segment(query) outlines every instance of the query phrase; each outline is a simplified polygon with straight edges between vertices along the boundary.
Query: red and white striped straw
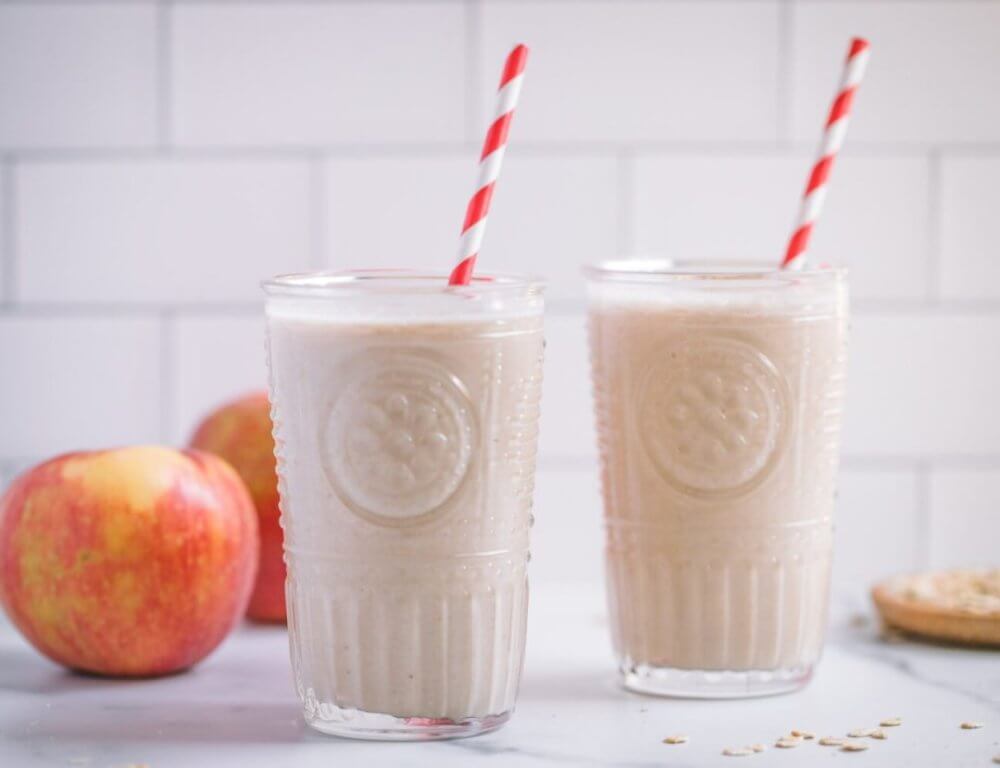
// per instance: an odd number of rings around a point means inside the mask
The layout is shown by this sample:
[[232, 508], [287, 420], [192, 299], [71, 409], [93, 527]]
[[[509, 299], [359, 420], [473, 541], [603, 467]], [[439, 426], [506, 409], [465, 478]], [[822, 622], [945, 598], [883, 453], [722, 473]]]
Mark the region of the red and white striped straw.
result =
[[869, 57], [869, 42], [860, 38], [854, 38], [851, 43], [840, 86], [831, 108], [825, 126], [818, 159], [812, 169], [800, 207], [796, 224], [782, 263], [782, 268], [795, 270], [803, 268], [806, 260], [805, 254], [813, 228], [821, 213], [827, 190], [827, 183], [837, 154], [843, 144], [846, 134], [854, 95], [863, 78]]
[[487, 222], [493, 192], [500, 170], [506, 147], [508, 134], [521, 89], [529, 49], [523, 45], [517, 45], [507, 56], [499, 86], [494, 120], [487, 131], [481, 154], [476, 189], [468, 204], [461, 236], [457, 263], [449, 276], [449, 285], [467, 285], [471, 279], [477, 256], [480, 250]]

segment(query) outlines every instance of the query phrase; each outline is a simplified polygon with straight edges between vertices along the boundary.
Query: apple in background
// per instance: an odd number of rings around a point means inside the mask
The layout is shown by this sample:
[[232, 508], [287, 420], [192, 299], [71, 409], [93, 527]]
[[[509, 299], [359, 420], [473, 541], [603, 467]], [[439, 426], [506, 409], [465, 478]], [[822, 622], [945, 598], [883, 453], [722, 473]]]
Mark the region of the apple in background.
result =
[[66, 454], [32, 468], [14, 480], [0, 501], [0, 601], [14, 624], [36, 648], [56, 662], [72, 668], [105, 675], [150, 676], [174, 672], [193, 665], [211, 652], [240, 620], [247, 605], [256, 572], [258, 539], [256, 516], [244, 485], [229, 465], [210, 454], [151, 446]]
[[285, 567], [283, 557], [283, 536], [279, 521], [278, 491], [269, 401], [266, 392], [252, 392], [220, 407], [207, 416], [197, 428], [190, 442], [191, 447], [216, 454], [231, 464], [246, 484], [257, 510], [260, 534], [260, 565], [256, 583], [247, 612], [250, 618], [261, 621], [285, 622], [286, 618], [285, 595]]

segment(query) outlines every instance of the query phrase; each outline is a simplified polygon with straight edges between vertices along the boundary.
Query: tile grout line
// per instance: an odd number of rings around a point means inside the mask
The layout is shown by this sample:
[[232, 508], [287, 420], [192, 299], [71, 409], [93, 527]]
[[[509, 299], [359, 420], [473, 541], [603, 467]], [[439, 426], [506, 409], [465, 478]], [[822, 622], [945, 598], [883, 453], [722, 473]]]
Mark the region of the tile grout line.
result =
[[204, 161], [209, 162], [231, 160], [249, 161], [298, 160], [320, 154], [354, 158], [378, 158], [420, 155], [424, 156], [447, 155], [467, 150], [473, 145], [463, 141], [429, 142], [391, 142], [387, 143], [349, 142], [324, 144], [276, 145], [172, 145], [168, 147], [119, 147], [11, 148], [5, 151], [9, 156], [20, 161], [41, 163], [48, 162], [66, 163], [71, 162], [129, 162], [163, 156], [167, 148], [173, 158], [182, 162]]
[[[850, 474], [859, 472], [875, 474], [894, 475], [904, 472], [913, 474], [916, 491], [918, 527], [924, 525], [929, 534], [930, 504], [930, 482], [933, 468], [940, 468], [959, 471], [991, 471], [1000, 468], [1000, 455], [952, 457], [943, 456], [905, 457], [861, 457], [845, 454], [839, 471]], [[596, 466], [598, 460], [596, 452], [592, 455], [552, 453], [538, 456], [538, 468], [567, 469], [590, 469]], [[919, 543], [925, 538], [921, 533], [918, 537], [918, 548], [922, 552], [925, 544]]]
[[[328, 5], [334, 2], [341, 5], [371, 5], [401, 6], [416, 5], [433, 6], [449, 2], [449, 0], [295, 0], [297, 5], [318, 6]], [[581, 3], [581, 0], [505, 0], [505, 3], [513, 6], [526, 5], [570, 6]], [[0, 0], [0, 6], [9, 5], [66, 5], [69, 0]], [[233, 0], [176, 0], [188, 6], [206, 6], [236, 4]], [[116, 5], [126, 5], [137, 0], [72, 0], [72, 5], [105, 5], [110, 3]], [[246, 4], [269, 6], [279, 6], [288, 4], [289, 0], [251, 0]], [[688, 5], [692, 0], [652, 0], [666, 5]], [[648, 5], [650, 0], [618, 0], [623, 5]], [[805, 5], [824, 4], [830, 0], [795, 0]], [[884, 0], [891, 5], [905, 5], [913, 2], [913, 0]], [[702, 0], [708, 4], [731, 4], [734, 0]], [[973, 3], [987, 5], [997, 0], [968, 0]], [[930, 5], [941, 2], [941, 0], [918, 0], [919, 3]]]
[[[134, 317], [157, 315], [163, 311], [200, 315], [244, 316], [261, 310], [262, 300], [233, 301], [229, 302], [212, 300], [203, 302], [184, 301], [131, 303], [127, 302], [87, 301], [65, 302], [39, 301], [14, 305], [0, 305], [0, 315], [34, 317], [99, 316], [113, 314], [130, 315]], [[895, 303], [888, 299], [869, 298], [854, 301], [855, 318], [877, 317], [882, 318], [911, 318], [918, 315], [928, 319], [961, 315], [992, 319], [1000, 315], [1000, 300], [945, 301], [933, 303], [924, 300], [912, 302], [904, 301]], [[554, 298], [546, 301], [547, 315], [555, 317], [579, 316], [586, 312], [586, 299], [581, 298]], [[314, 249], [310, 244], [310, 257]]]
[[333, 261], [329, 252], [328, 233], [327, 176], [326, 157], [321, 153], [315, 153], [308, 161], [308, 195], [310, 236], [309, 253], [310, 265], [312, 269], [319, 270], [330, 267]]
[[887, 473], [906, 472], [916, 472], [920, 463], [920, 458], [897, 456], [878, 457], [851, 455], [847, 453], [841, 453], [840, 471], [853, 472], [857, 471], [866, 472], [883, 472]]
[[[339, 5], [396, 5], [400, 6], [415, 5], [438, 5], [449, 0], [333, 0]], [[504, 0], [509, 5], [538, 5], [569, 6], [579, 4], [582, 0]], [[0, 0], [0, 6], [9, 5], [66, 5], [70, 0]], [[72, 0], [71, 4], [84, 6], [103, 5], [126, 5], [137, 0]], [[204, 6], [236, 4], [231, 0], [177, 0], [185, 5], [196, 6]], [[279, 6], [287, 4], [289, 0], [253, 0], [246, 4]], [[331, 0], [296, 0], [297, 5], [331, 5]], [[648, 5], [652, 0], [620, 0], [622, 5]], [[687, 5], [692, 0], [653, 0], [668, 5]], [[823, 4], [830, 0], [796, 0], [806, 5]], [[913, 0], [885, 0], [886, 3], [903, 5], [913, 2]], [[734, 0], [703, 0], [709, 4], [729, 4]], [[987, 5], [997, 0], [970, 0], [970, 2]], [[942, 0], [918, 0], [929, 5]]]
[[926, 300], [936, 304], [942, 302], [941, 276], [942, 272], [941, 245], [941, 219], [943, 211], [942, 198], [942, 157], [940, 148], [932, 148], [928, 154], [927, 239], [927, 267], [925, 293]]
[[[479, 149], [478, 139], [467, 140], [370, 142], [366, 141], [337, 141], [322, 143], [286, 144], [170, 144], [170, 154], [180, 160], [271, 159], [295, 159], [322, 153], [328, 156], [379, 158], [419, 155], [428, 156], [447, 155]], [[810, 141], [741, 140], [594, 140], [557, 142], [548, 140], [518, 139], [509, 151], [532, 156], [565, 157], [613, 155], [626, 148], [635, 153], [690, 156], [788, 156], [790, 152], [812, 153], [815, 148]], [[4, 150], [7, 156], [23, 162], [126, 161], [162, 156], [166, 147], [73, 146], [37, 148], [12, 146]], [[911, 144], [892, 142], [853, 142], [844, 152], [846, 156], [872, 158], [927, 156], [931, 152], [967, 157], [1000, 158], [1000, 144], [976, 145]]]
[[0, 218], [0, 230], [2, 237], [0, 244], [0, 276], [2, 283], [0, 294], [0, 306], [9, 307], [14, 305], [16, 294], [15, 288], [16, 274], [15, 223], [16, 205], [14, 183], [15, 161], [9, 157], [0, 157]]
[[856, 316], [890, 317], [909, 316], [918, 314], [928, 317], [934, 317], [961, 314], [971, 315], [976, 314], [991, 316], [1000, 311], [1000, 302], [994, 299], [920, 299], [910, 300], [902, 299], [868, 297], [852, 300], [852, 308]]
[[465, 65], [464, 97], [465, 101], [464, 116], [464, 134], [467, 141], [476, 142], [478, 138], [480, 120], [478, 94], [481, 77], [479, 52], [481, 47], [481, 23], [482, 11], [480, 0], [465, 0], [463, 4], [465, 44], [463, 50]]
[[780, 0], [778, 8], [777, 22], [776, 91], [775, 95], [776, 141], [780, 144], [789, 142], [791, 134], [791, 89], [793, 46], [793, 30], [795, 6], [790, 0]]
[[171, 142], [172, 104], [172, 88], [171, 67], [172, 63], [173, 11], [172, 0], [158, 0], [156, 12], [156, 109], [156, 145], [161, 150], [169, 147]]
[[1000, 454], [992, 453], [964, 454], [917, 454], [913, 455], [897, 454], [879, 455], [844, 452], [842, 456], [843, 460], [840, 466], [851, 471], [908, 471], [919, 472], [922, 466], [946, 469], [982, 470], [1000, 469]]
[[915, 481], [916, 515], [916, 562], [918, 568], [925, 569], [930, 566], [931, 546], [931, 521], [930, 498], [931, 466], [929, 460], [922, 460], [917, 464]]
[[166, 303], [82, 302], [33, 302], [0, 309], [0, 315], [23, 317], [59, 318], [74, 317], [158, 317], [164, 312], [170, 312], [196, 316], [246, 317], [251, 314], [258, 314], [262, 311], [263, 299], [255, 301], [225, 303], [217, 302], [196, 303], [188, 302]]
[[[875, 474], [897, 475], [901, 472], [913, 472], [916, 489], [918, 520], [922, 519], [925, 512], [922, 508], [926, 489], [926, 511], [929, 520], [930, 505], [929, 490], [933, 466], [956, 471], [991, 471], [1000, 469], [1000, 457], [987, 457], [991, 460], [986, 463], [975, 459], [954, 463], [941, 458], [902, 460], [898, 463], [885, 463], [878, 460], [871, 462], [844, 461], [840, 471], [850, 473], [861, 472]], [[598, 458], [596, 451], [590, 456], [575, 454], [538, 454], [538, 468], [571, 470], [575, 469], [588, 470], [597, 468]], [[29, 457], [11, 454], [0, 456], [0, 469], [6, 467], [10, 472], [39, 460], [37, 456]], [[169, 441], [172, 432], [167, 426], [164, 439]], [[173, 327], [168, 335], [173, 339]], [[167, 335], [161, 327], [161, 336]], [[171, 320], [171, 325], [176, 319], [175, 315]], [[592, 417], [591, 412], [585, 416]]]
[[173, 343], [176, 329], [175, 324], [176, 314], [174, 310], [166, 309], [159, 312], [159, 346], [160, 418], [159, 430], [161, 439], [164, 444], [171, 444], [173, 436], [172, 428], [174, 415], [173, 398], [177, 384], [175, 374], [175, 363], [173, 351]]

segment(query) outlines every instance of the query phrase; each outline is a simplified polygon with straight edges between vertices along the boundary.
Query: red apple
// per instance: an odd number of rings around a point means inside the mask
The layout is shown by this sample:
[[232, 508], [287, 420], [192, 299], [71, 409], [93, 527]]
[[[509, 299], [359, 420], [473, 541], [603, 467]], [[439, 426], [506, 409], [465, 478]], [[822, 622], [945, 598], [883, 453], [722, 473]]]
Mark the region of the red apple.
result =
[[225, 462], [207, 453], [144, 446], [61, 455], [21, 474], [0, 499], [0, 601], [13, 622], [38, 650], [64, 666], [106, 675], [151, 676], [182, 670], [201, 660], [222, 641], [243, 615], [256, 574], [258, 539], [256, 516], [243, 482]]
[[216, 409], [198, 426], [190, 443], [191, 447], [217, 454], [231, 464], [246, 484], [257, 510], [260, 534], [260, 564], [257, 579], [247, 612], [248, 617], [256, 620], [282, 622], [286, 621], [285, 592], [285, 567], [283, 557], [283, 536], [279, 521], [278, 491], [269, 403], [266, 392], [253, 392]]

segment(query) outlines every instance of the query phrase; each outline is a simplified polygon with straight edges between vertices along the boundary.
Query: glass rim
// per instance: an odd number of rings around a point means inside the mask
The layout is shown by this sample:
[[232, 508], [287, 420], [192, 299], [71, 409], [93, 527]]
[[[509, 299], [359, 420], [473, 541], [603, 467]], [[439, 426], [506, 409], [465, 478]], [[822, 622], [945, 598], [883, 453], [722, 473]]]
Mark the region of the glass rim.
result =
[[785, 283], [809, 281], [842, 280], [847, 277], [848, 268], [840, 266], [829, 266], [807, 267], [797, 270], [785, 270], [773, 262], [725, 260], [701, 261], [658, 258], [618, 258], [588, 264], [583, 267], [584, 276], [590, 280], [641, 283], [660, 283], [694, 281], [767, 281]]
[[387, 295], [445, 295], [449, 294], [474, 295], [513, 294], [529, 296], [542, 295], [546, 282], [538, 276], [514, 273], [475, 274], [468, 285], [448, 286], [449, 272], [404, 268], [326, 270], [280, 274], [262, 281], [260, 286], [268, 296], [326, 297], [361, 293]]

